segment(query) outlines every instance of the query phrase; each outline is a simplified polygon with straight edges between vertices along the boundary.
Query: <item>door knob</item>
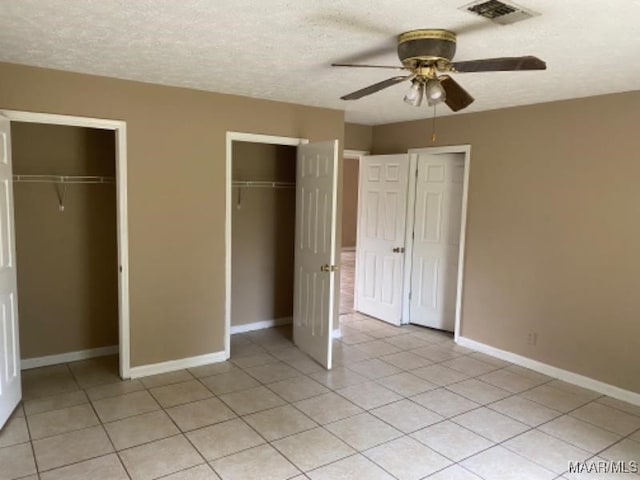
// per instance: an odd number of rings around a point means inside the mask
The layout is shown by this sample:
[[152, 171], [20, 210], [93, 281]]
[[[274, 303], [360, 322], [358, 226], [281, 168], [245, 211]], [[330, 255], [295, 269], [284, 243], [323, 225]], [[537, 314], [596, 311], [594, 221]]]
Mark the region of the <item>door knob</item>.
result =
[[320, 267], [320, 271], [323, 272], [334, 272], [339, 270], [339, 266], [335, 265], [334, 265], [325, 264]]
[[405, 252], [405, 248], [403, 247], [396, 247], [391, 250], [395, 253], [403, 253]]

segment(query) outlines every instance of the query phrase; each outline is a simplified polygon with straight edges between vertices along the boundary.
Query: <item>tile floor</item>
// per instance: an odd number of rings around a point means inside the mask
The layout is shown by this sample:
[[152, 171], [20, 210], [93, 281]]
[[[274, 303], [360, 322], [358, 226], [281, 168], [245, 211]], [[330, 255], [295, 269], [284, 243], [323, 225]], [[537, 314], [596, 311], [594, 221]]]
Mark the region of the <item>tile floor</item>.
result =
[[567, 461], [640, 461], [640, 409], [455, 345], [450, 336], [415, 326], [393, 327], [355, 313], [341, 317], [343, 337], [334, 344], [335, 370], [325, 371], [290, 344], [290, 328], [277, 328], [232, 336], [232, 361], [131, 381], [117, 379], [115, 356], [27, 371], [23, 373], [24, 401], [0, 435], [0, 479], [46, 480], [103, 479], [231, 480], [338, 479], [460, 480], [639, 479], [636, 474], [569, 475]]

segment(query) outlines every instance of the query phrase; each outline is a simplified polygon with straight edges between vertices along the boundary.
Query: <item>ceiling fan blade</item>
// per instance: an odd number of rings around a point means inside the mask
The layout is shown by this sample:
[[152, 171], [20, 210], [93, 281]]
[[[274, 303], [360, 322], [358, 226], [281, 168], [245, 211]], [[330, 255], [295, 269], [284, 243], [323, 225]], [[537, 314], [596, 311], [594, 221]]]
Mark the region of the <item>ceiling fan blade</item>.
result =
[[540, 59], [534, 56], [525, 56], [521, 57], [505, 57], [456, 62], [451, 63], [456, 72], [479, 72], [502, 71], [537, 70], [546, 70], [546, 63]]
[[355, 100], [374, 93], [389, 87], [406, 80], [413, 78], [413, 75], [409, 75], [407, 76], [401, 76], [393, 77], [353, 92], [342, 97], [339, 97], [343, 100]]
[[398, 66], [391, 66], [373, 65], [363, 64], [341, 63], [332, 63], [331, 66], [336, 67], [344, 67], [367, 68], [378, 68], [387, 69], [406, 70], [406, 67]]
[[383, 57], [392, 56], [397, 59], [396, 51], [397, 45], [397, 37], [393, 36], [389, 36], [375, 45], [371, 46], [365, 50], [361, 50], [355, 53], [344, 56], [336, 59], [337, 63], [355, 63], [366, 62]]
[[334, 28], [352, 32], [370, 34], [390, 36], [395, 36], [397, 32], [383, 23], [376, 23], [367, 20], [360, 15], [354, 15], [337, 10], [327, 10], [327, 11], [315, 13], [308, 16], [304, 21], [309, 27]]
[[440, 83], [446, 93], [445, 102], [452, 111], [456, 112], [469, 106], [475, 99], [454, 80], [454, 79], [447, 75], [439, 76]]

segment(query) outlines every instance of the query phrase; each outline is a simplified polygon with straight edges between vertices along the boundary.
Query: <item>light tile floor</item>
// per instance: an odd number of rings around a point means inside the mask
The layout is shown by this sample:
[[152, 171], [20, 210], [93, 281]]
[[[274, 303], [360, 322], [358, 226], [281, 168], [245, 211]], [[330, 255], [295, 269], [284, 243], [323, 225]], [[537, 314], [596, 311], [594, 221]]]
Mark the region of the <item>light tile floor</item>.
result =
[[640, 408], [585, 390], [455, 345], [450, 335], [414, 326], [393, 327], [358, 314], [341, 316], [343, 337], [334, 344], [335, 369], [327, 373], [292, 345], [290, 328], [276, 328], [232, 336], [232, 361], [131, 381], [119, 381], [115, 356], [23, 372], [24, 401], [0, 435], [0, 480], [112, 479], [223, 480], [348, 479], [453, 480], [640, 479], [636, 474], [568, 474], [568, 461], [640, 461]]

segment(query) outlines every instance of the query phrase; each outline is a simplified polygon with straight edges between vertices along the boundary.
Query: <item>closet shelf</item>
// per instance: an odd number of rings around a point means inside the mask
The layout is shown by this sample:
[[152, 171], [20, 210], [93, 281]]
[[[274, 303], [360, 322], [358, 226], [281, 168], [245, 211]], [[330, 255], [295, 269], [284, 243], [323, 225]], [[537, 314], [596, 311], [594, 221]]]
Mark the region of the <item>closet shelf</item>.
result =
[[92, 184], [103, 183], [110, 184], [115, 183], [115, 178], [106, 176], [95, 176], [61, 175], [13, 175], [13, 182], [36, 183], [45, 183], [68, 184]]
[[263, 188], [295, 188], [296, 185], [295, 182], [268, 181], [233, 181], [232, 184], [235, 187]]

